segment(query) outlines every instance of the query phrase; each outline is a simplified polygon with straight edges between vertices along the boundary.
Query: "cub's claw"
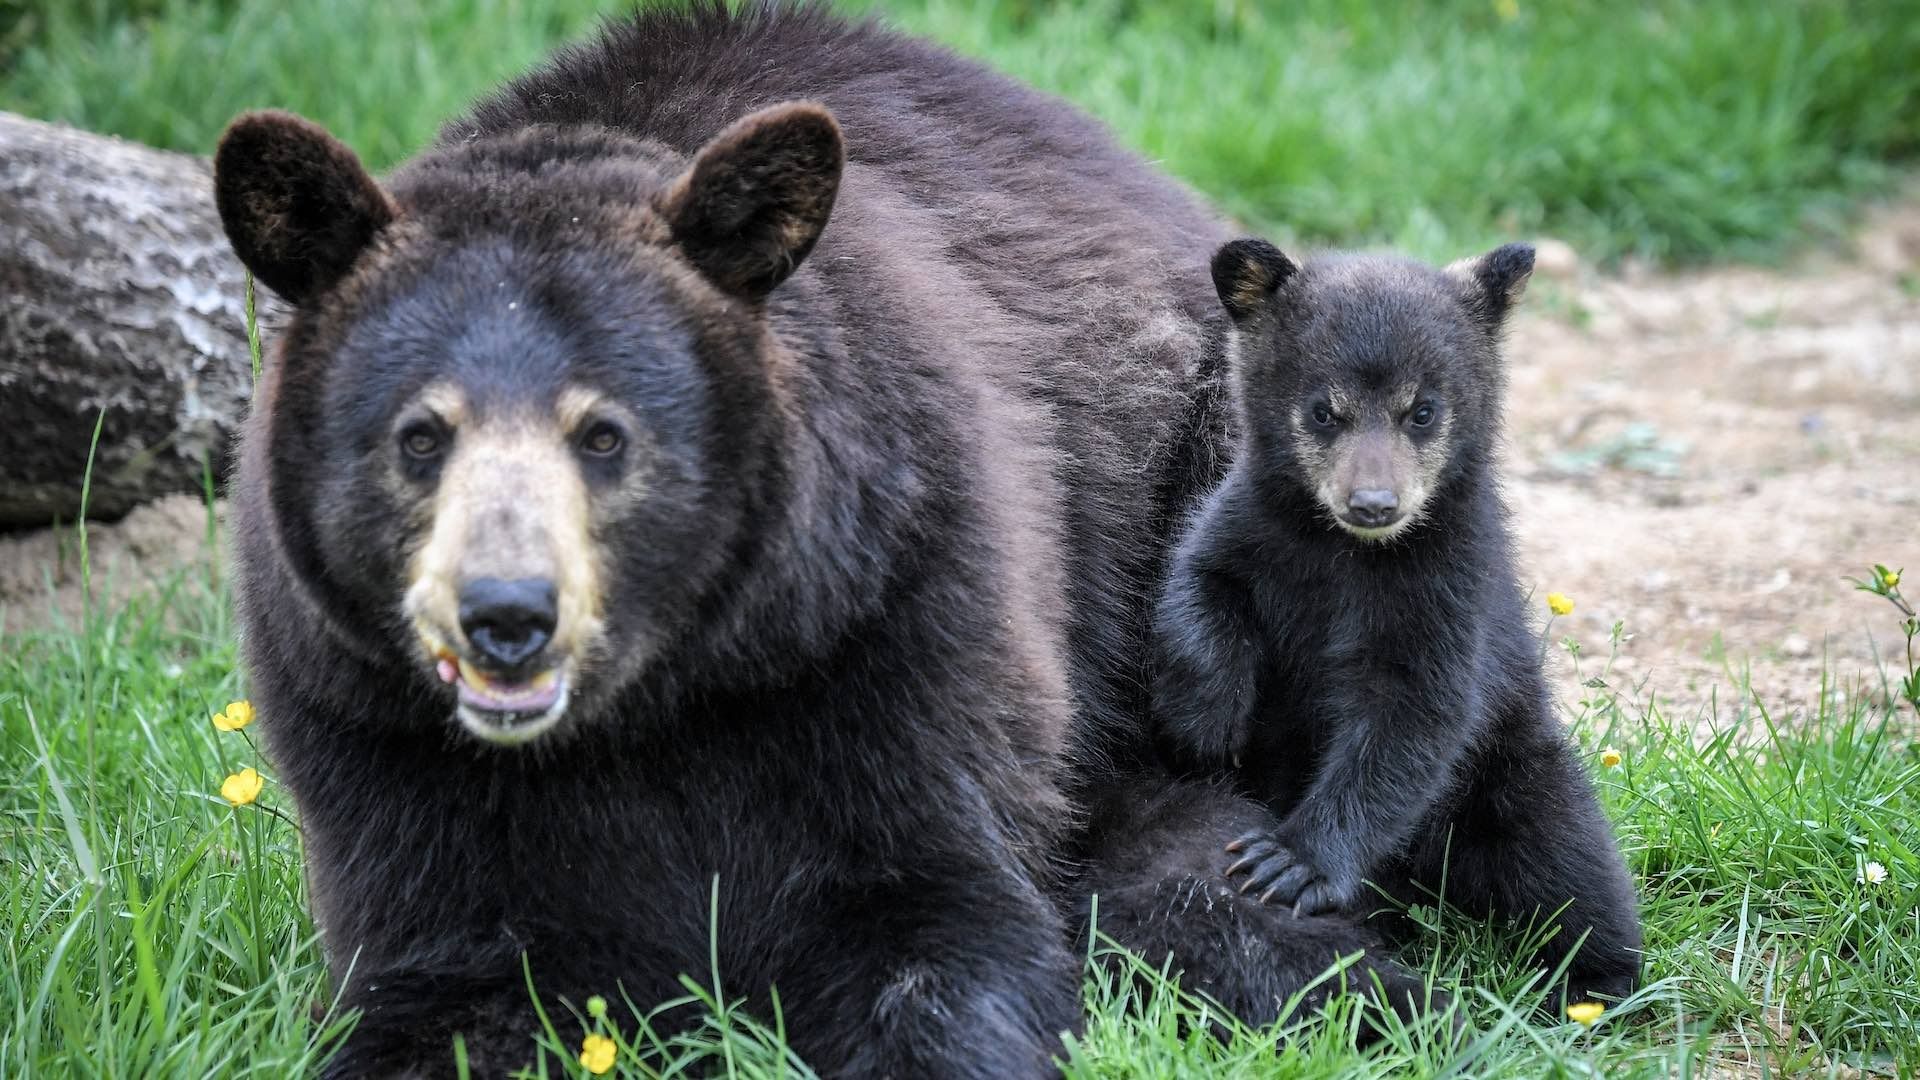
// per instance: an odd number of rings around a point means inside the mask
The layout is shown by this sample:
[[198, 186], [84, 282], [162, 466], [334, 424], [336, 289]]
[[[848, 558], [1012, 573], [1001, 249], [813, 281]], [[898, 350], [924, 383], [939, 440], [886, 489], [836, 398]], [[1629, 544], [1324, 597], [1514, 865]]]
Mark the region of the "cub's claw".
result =
[[1277, 901], [1283, 904], [1291, 903], [1305, 884], [1316, 877], [1316, 871], [1291, 850], [1276, 844], [1266, 856], [1248, 869], [1246, 881], [1240, 891], [1244, 893], [1260, 889], [1260, 902], [1265, 903]]
[[1293, 851], [1265, 834], [1256, 832], [1239, 837], [1227, 846], [1227, 852], [1241, 856], [1226, 868], [1225, 876], [1247, 875], [1237, 890], [1243, 894], [1261, 890], [1260, 901], [1265, 903], [1277, 896], [1291, 897], [1313, 872]]
[[1226, 845], [1226, 852], [1240, 856], [1224, 870], [1227, 877], [1246, 876], [1237, 889], [1241, 894], [1256, 893], [1261, 904], [1275, 903], [1291, 906], [1295, 915], [1320, 914], [1344, 908], [1352, 899], [1347, 890], [1329, 880], [1308, 858], [1263, 832], [1253, 832], [1237, 838]]
[[1226, 869], [1225, 874], [1229, 877], [1245, 872], [1252, 871], [1248, 881], [1242, 884], [1240, 890], [1243, 894], [1262, 880], [1260, 872], [1271, 860], [1277, 859], [1291, 861], [1291, 856], [1276, 843], [1266, 840], [1254, 840], [1238, 848], [1241, 857]]
[[1260, 901], [1267, 904], [1277, 898], [1297, 897], [1315, 876], [1315, 870], [1310, 866], [1301, 862], [1295, 862], [1276, 877], [1261, 895]]

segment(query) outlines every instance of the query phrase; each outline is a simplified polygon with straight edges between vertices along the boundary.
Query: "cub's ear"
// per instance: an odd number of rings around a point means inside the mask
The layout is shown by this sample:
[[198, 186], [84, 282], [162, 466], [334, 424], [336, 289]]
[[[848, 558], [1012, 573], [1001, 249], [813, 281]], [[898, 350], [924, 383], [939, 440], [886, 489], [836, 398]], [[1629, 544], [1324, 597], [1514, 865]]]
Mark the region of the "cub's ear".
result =
[[283, 111], [261, 111], [244, 114], [230, 125], [220, 142], [214, 161], [216, 205], [234, 252], [262, 283], [294, 304], [306, 303], [338, 282], [379, 231], [393, 221], [398, 211], [390, 198], [368, 174], [354, 153], [320, 126]]
[[1515, 243], [1501, 246], [1479, 257], [1457, 261], [1446, 268], [1446, 273], [1464, 285], [1469, 309], [1476, 319], [1491, 329], [1499, 329], [1511, 308], [1523, 297], [1534, 266], [1535, 248], [1529, 244]]
[[1211, 261], [1211, 272], [1219, 297], [1235, 322], [1244, 321], [1260, 310], [1275, 291], [1297, 272], [1297, 266], [1274, 245], [1255, 237], [1230, 241], [1218, 250]]
[[703, 146], [688, 169], [660, 197], [659, 207], [684, 255], [710, 280], [724, 290], [752, 301], [762, 298], [789, 276], [814, 246], [832, 211], [844, 164], [844, 145], [838, 124], [826, 107], [810, 102], [791, 102], [765, 108], [735, 122]]

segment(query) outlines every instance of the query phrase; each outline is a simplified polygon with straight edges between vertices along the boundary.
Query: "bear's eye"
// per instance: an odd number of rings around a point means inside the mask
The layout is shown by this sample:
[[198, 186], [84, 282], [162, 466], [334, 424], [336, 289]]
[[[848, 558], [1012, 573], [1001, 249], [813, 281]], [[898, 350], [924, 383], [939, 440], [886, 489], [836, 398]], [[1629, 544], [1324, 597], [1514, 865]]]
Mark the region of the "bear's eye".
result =
[[1318, 426], [1329, 427], [1334, 424], [1334, 416], [1329, 406], [1325, 403], [1317, 403], [1312, 406], [1311, 414], [1313, 420]]
[[588, 454], [598, 457], [608, 457], [617, 453], [624, 445], [624, 435], [617, 426], [609, 422], [601, 421], [590, 426], [585, 432], [580, 441], [581, 449]]
[[402, 448], [410, 456], [417, 459], [431, 458], [439, 453], [443, 444], [442, 434], [428, 423], [416, 423], [407, 426], [402, 432], [400, 438]]
[[1436, 411], [1433, 405], [1429, 403], [1422, 403], [1409, 415], [1409, 420], [1414, 426], [1423, 428], [1429, 426], [1435, 419]]

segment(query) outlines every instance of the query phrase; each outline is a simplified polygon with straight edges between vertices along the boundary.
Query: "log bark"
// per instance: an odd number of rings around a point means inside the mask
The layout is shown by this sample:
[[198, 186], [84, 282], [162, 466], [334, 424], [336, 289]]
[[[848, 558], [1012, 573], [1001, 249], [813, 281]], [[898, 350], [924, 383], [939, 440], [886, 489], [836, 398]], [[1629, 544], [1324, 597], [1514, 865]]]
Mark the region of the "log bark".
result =
[[[161, 494], [200, 491], [209, 469], [218, 482], [227, 470], [230, 444], [251, 397], [251, 365], [245, 332], [243, 272], [224, 239], [212, 198], [209, 161], [0, 113], [0, 528], [73, 519], [80, 511], [82, 483], [96, 419], [103, 416], [87, 515], [110, 520]], [[273, 301], [259, 292], [263, 319]]]

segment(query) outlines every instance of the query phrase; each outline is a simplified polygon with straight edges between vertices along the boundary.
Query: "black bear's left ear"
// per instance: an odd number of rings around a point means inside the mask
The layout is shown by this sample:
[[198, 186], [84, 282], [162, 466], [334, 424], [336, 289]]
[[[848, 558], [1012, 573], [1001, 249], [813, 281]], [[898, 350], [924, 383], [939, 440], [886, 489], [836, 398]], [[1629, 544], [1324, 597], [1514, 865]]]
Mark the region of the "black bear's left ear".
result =
[[1256, 237], [1229, 241], [1217, 251], [1211, 262], [1211, 274], [1221, 301], [1236, 322], [1245, 320], [1260, 310], [1271, 296], [1297, 271], [1297, 266], [1274, 245]]
[[753, 301], [762, 298], [799, 266], [825, 227], [835, 200], [844, 162], [844, 144], [838, 124], [826, 107], [810, 102], [792, 102], [764, 108], [733, 123], [699, 150], [691, 166], [662, 194], [658, 205], [683, 253], [703, 274], [722, 289]]
[[1448, 266], [1445, 271], [1465, 286], [1469, 309], [1476, 318], [1491, 329], [1499, 329], [1511, 309], [1523, 296], [1534, 266], [1535, 250], [1531, 244], [1515, 243], [1504, 245], [1476, 258], [1461, 260]]
[[223, 135], [214, 158], [215, 199], [223, 227], [236, 254], [261, 282], [294, 304], [306, 303], [341, 280], [375, 236], [398, 215], [392, 199], [368, 174], [352, 151], [320, 126], [289, 113], [268, 110], [246, 113], [234, 121]]

